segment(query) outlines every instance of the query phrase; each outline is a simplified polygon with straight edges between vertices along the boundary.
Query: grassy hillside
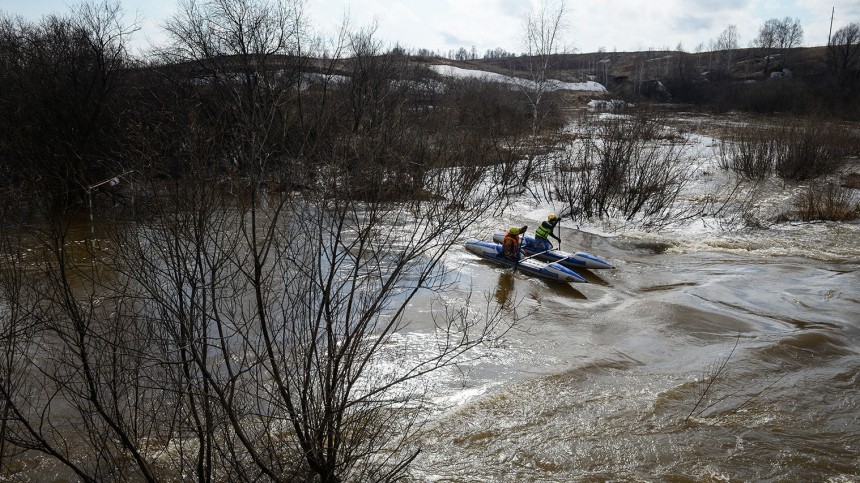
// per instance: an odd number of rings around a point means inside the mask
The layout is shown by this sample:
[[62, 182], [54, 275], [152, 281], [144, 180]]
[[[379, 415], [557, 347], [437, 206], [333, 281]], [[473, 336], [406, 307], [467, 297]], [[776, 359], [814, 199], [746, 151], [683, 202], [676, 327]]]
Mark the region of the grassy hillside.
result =
[[[792, 49], [784, 54], [772, 53], [770, 62], [760, 49], [739, 49], [730, 51], [693, 53], [672, 51], [605, 52], [558, 55], [554, 64], [559, 78], [566, 81], [577, 81], [590, 80], [606, 81], [607, 87], [641, 76], [646, 80], [661, 79], [675, 74], [674, 70], [683, 66], [695, 68], [697, 74], [704, 76], [719, 63], [728, 61], [731, 77], [735, 80], [745, 80], [764, 79], [783, 66], [804, 77], [819, 77], [828, 74], [826, 46]], [[528, 72], [523, 57], [500, 59], [483, 59], [456, 63], [495, 72], [525, 76]]]
[[[558, 55], [555, 59], [552, 77], [571, 82], [595, 80], [608, 88], [607, 96], [641, 102], [650, 101], [692, 104], [719, 111], [736, 110], [767, 113], [772, 112], [813, 113], [855, 120], [860, 116], [860, 76], [856, 70], [837, 78], [833, 73], [828, 62], [827, 47], [821, 46], [769, 52], [751, 48], [727, 51], [694, 53], [673, 51], [606, 52]], [[485, 70], [510, 75], [528, 77], [527, 57], [450, 62], [460, 67]], [[594, 98], [593, 92], [581, 100]]]

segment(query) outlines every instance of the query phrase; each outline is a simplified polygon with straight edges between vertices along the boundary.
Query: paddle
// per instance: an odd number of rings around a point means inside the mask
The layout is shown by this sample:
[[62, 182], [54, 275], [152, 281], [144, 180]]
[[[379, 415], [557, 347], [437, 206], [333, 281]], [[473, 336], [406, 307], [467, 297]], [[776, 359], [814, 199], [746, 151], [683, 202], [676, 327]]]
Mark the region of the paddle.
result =
[[[525, 232], [527, 231], [528, 227], [527, 225], [523, 225], [521, 229], [519, 235], [523, 237], [518, 240], [517, 250], [517, 254], [521, 254], [520, 247], [524, 240], [525, 236]], [[519, 258], [514, 261], [513, 270], [514, 274], [516, 272], [519, 262], [525, 258]]]
[[543, 254], [547, 252], [552, 250], [552, 248], [531, 255], [530, 256], [524, 257], [518, 260], [519, 261], [521, 261], [533, 258]]
[[514, 262], [513, 271], [515, 273], [520, 262], [536, 257], [553, 249], [549, 249], [538, 253], [533, 254], [529, 256], [525, 257], [519, 259]]

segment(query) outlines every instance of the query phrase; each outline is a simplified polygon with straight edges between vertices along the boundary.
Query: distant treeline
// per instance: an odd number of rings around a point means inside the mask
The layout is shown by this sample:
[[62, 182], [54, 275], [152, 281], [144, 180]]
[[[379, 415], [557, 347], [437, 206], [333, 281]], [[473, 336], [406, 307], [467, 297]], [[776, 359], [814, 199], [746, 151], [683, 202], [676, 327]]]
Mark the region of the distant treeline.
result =
[[224, 16], [215, 11], [190, 11], [167, 26], [174, 44], [143, 62], [127, 52], [128, 28], [121, 23], [117, 5], [82, 6], [69, 16], [49, 16], [34, 24], [9, 17], [0, 18], [0, 183], [6, 196], [47, 200], [56, 210], [75, 205], [123, 180], [108, 181], [123, 173], [169, 180], [189, 175], [232, 176], [282, 189], [303, 189], [318, 182], [324, 165], [352, 178], [350, 196], [404, 198], [421, 189], [423, 172], [437, 167], [500, 162], [510, 158], [520, 139], [532, 132], [534, 107], [508, 87], [471, 80], [442, 79], [417, 58], [387, 48], [367, 30], [347, 32], [330, 57], [315, 54], [301, 24], [283, 25], [284, 17], [260, 11], [256, 30], [230, 33], [227, 26], [204, 23]]
[[[555, 60], [553, 75], [567, 81], [594, 80], [604, 85], [611, 96], [635, 102], [649, 101], [692, 104], [718, 112], [734, 110], [762, 113], [790, 113], [802, 115], [810, 114], [848, 120], [860, 120], [860, 33], [856, 38], [847, 40], [845, 44], [826, 47], [794, 48], [772, 53], [756, 48], [691, 53], [678, 51], [609, 52], [558, 55]], [[525, 72], [526, 59], [521, 57], [489, 58], [471, 62], [476, 66], [502, 72]]]
[[[556, 76], [568, 81], [594, 80], [605, 85], [612, 95], [630, 100], [686, 103], [698, 105], [717, 111], [738, 110], [766, 113], [781, 112], [856, 120], [860, 118], [860, 24], [854, 22], [836, 29], [829, 38], [826, 46], [802, 48], [803, 28], [798, 18], [767, 19], [760, 27], [749, 48], [741, 48], [736, 27], [730, 24], [718, 37], [696, 47], [695, 52], [687, 51], [679, 44], [675, 50], [667, 48], [633, 52], [610, 52], [603, 49], [593, 53], [560, 53], [554, 56], [552, 67]], [[468, 62], [494, 70], [527, 73], [530, 60], [526, 54], [514, 54], [503, 49], [487, 50], [481, 59], [474, 47], [470, 50], [463, 48], [447, 53], [450, 59]], [[434, 56], [432, 52], [420, 49], [417, 55]]]
[[[427, 68], [427, 58], [384, 46], [368, 29], [348, 33], [334, 46], [321, 47], [302, 23], [286, 29], [271, 12], [261, 11], [257, 31], [243, 32], [244, 37], [219, 37], [218, 26], [201, 20], [218, 18], [219, 11], [190, 10], [167, 25], [171, 46], [154, 53], [145, 61], [128, 54], [128, 41], [133, 29], [123, 24], [119, 5], [106, 4], [77, 6], [69, 16], [52, 15], [33, 23], [9, 16], [0, 17], [0, 179], [4, 192], [29, 193], [60, 206], [82, 200], [118, 174], [133, 171], [167, 179], [178, 177], [194, 162], [213, 172], [250, 173], [265, 158], [265, 171], [253, 175], [280, 186], [312, 184], [323, 159], [340, 158], [344, 174], [369, 178], [354, 188], [357, 196], [393, 196], [393, 184], [400, 197], [419, 181], [423, 171], [438, 166], [504, 159], [540, 118], [542, 129], [560, 125], [559, 114], [550, 101], [539, 107], [535, 100], [504, 87], [475, 81], [443, 79]], [[856, 23], [838, 31], [828, 47], [806, 49], [786, 47], [715, 50], [693, 54], [680, 51], [554, 55], [545, 74], [565, 80], [595, 80], [607, 86], [612, 97], [696, 104], [719, 111], [786, 112], [860, 120], [860, 75]], [[496, 49], [472, 65], [513, 74], [528, 72], [530, 59]], [[264, 136], [249, 159], [248, 136]], [[733, 47], [729, 39], [715, 46]], [[442, 141], [453, 143], [443, 150]]]

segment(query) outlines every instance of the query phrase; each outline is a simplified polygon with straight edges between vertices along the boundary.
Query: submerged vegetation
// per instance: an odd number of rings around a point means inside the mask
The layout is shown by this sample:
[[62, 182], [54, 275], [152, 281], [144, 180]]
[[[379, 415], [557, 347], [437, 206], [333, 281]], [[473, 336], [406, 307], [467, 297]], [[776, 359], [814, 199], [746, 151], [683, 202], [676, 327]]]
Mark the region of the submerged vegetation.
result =
[[770, 124], [754, 124], [731, 130], [720, 144], [720, 163], [722, 168], [733, 171], [751, 180], [760, 180], [775, 174], [787, 181], [797, 182], [809, 180], [832, 174], [841, 167], [848, 157], [857, 153], [860, 145], [860, 135], [857, 131], [838, 124], [819, 119], [811, 118], [798, 123], [789, 121], [777, 126]]
[[817, 181], [812, 183], [794, 198], [795, 216], [783, 215], [789, 219], [798, 219], [802, 221], [814, 221], [818, 220], [831, 221], [851, 221], [860, 219], [860, 201], [854, 192], [834, 182], [821, 182]]
[[777, 216], [777, 221], [794, 220], [811, 221], [815, 220], [848, 221], [860, 219], [860, 207], [851, 188], [834, 180], [840, 171], [852, 160], [856, 161], [860, 146], [860, 133], [854, 128], [816, 118], [811, 118], [797, 122], [786, 122], [779, 126], [752, 123], [739, 128], [730, 129], [719, 143], [719, 160], [721, 168], [735, 173], [752, 182], [760, 182], [774, 176], [781, 179], [783, 183], [803, 184], [801, 194], [794, 197], [794, 213], [782, 213]]
[[667, 222], [672, 215], [670, 210], [689, 177], [689, 173], [683, 160], [687, 153], [688, 142], [685, 136], [675, 133], [668, 129], [660, 116], [644, 111], [628, 117], [611, 117], [604, 119], [589, 119], [584, 122], [578, 143], [569, 147], [559, 166], [560, 174], [554, 177], [553, 191], [570, 209], [570, 216], [575, 219], [600, 218], [620, 218], [630, 221], [640, 217], [645, 225], [656, 226]]
[[[145, 62], [128, 56], [125, 41], [134, 29], [123, 25], [118, 6], [85, 4], [68, 17], [50, 16], [35, 24], [7, 17], [0, 18], [0, 236], [4, 257], [0, 280], [0, 345], [4, 356], [0, 368], [0, 479], [25, 470], [9, 462], [37, 452], [60, 463], [71, 476], [86, 481], [194, 478], [201, 481], [292, 480], [339, 481], [389, 480], [400, 476], [420, 451], [411, 437], [423, 422], [422, 376], [455, 364], [476, 347], [493, 343], [511, 327], [498, 304], [476, 298], [434, 313], [435, 340], [419, 360], [404, 357], [394, 370], [381, 370], [379, 358], [397, 332], [410, 324], [409, 302], [420, 296], [442, 296], [457, 275], [443, 263], [446, 253], [482, 219], [505, 209], [510, 193], [552, 196], [572, 219], [619, 218], [654, 229], [672, 220], [674, 203], [691, 176], [685, 163], [690, 139], [647, 108], [620, 116], [585, 115], [572, 121], [565, 94], [545, 90], [551, 49], [534, 52], [535, 93], [477, 80], [440, 78], [422, 59], [382, 45], [372, 30], [347, 28], [332, 42], [312, 37], [296, 2], [235, 1], [186, 2], [167, 27], [172, 43]], [[815, 120], [804, 124], [749, 129], [724, 138], [722, 167], [756, 181], [775, 174], [787, 182], [816, 180], [835, 171], [858, 148], [856, 131]], [[844, 188], [815, 184], [796, 202], [800, 219], [850, 219], [858, 217], [856, 203]], [[554, 32], [529, 30], [535, 43]]]

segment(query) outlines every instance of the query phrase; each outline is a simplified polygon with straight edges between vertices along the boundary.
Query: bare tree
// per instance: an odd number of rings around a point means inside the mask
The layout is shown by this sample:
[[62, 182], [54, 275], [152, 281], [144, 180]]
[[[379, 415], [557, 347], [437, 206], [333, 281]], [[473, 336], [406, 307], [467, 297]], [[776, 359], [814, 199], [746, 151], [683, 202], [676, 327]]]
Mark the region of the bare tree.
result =
[[764, 74], [767, 75], [769, 72], [770, 64], [776, 51], [778, 43], [777, 38], [779, 28], [779, 21], [776, 19], [770, 19], [763, 24], [760, 28], [758, 37], [754, 40], [754, 44], [760, 51], [765, 60]]
[[[567, 11], [564, 0], [554, 2], [543, 2], [524, 19], [525, 66], [531, 82], [521, 84], [521, 91], [527, 96], [532, 112], [532, 141], [537, 145], [539, 136], [545, 117], [550, 110], [545, 107], [545, 98], [551, 87], [551, 75], [562, 49], [562, 37], [567, 27], [565, 19]], [[521, 179], [524, 188], [535, 173], [537, 164], [534, 148], [528, 152]]]
[[537, 135], [540, 126], [541, 104], [549, 86], [550, 76], [553, 70], [562, 43], [562, 36], [567, 27], [565, 22], [566, 8], [566, 3], [562, 0], [556, 3], [542, 3], [537, 10], [533, 11], [525, 18], [524, 26], [526, 66], [531, 82], [524, 90], [529, 99], [533, 113], [533, 135]]
[[[410, 440], [420, 417], [422, 376], [458, 362], [468, 350], [499, 334], [498, 318], [466, 300], [461, 309], [435, 313], [434, 349], [415, 359], [404, 357], [417, 348], [396, 344], [396, 335], [412, 321], [407, 309], [415, 298], [443, 292], [453, 279], [444, 256], [473, 222], [498, 205], [499, 192], [481, 190], [491, 170], [471, 165], [453, 148], [475, 142], [466, 138], [457, 143], [432, 143], [437, 152], [421, 151], [431, 163], [419, 181], [429, 197], [392, 200], [387, 182], [402, 168], [395, 141], [409, 139], [411, 146], [423, 146], [422, 133], [402, 105], [407, 96], [383, 96], [401, 83], [394, 82], [386, 66], [367, 59], [349, 59], [365, 67], [363, 80], [350, 81], [329, 98], [337, 111], [354, 104], [363, 106], [358, 130], [353, 119], [315, 149], [318, 179], [300, 194], [287, 191], [260, 191], [252, 184], [226, 206], [215, 194], [214, 180], [198, 170], [177, 186], [171, 197], [151, 200], [160, 215], [145, 226], [146, 238], [138, 234], [118, 245], [137, 248], [125, 254], [126, 277], [139, 279], [141, 273], [157, 275], [145, 281], [140, 299], [154, 302], [136, 317], [162, 325], [175, 366], [183, 368], [189, 425], [178, 429], [212, 448], [192, 459], [205, 461], [232, 450], [241, 475], [262, 474], [271, 479], [303, 478], [315, 473], [322, 481], [391, 479], [400, 473], [418, 453]], [[316, 125], [317, 132], [340, 128], [340, 119], [332, 119], [333, 126]], [[263, 149], [252, 161], [267, 164]], [[341, 168], [348, 162], [361, 177]], [[229, 469], [234, 459], [215, 464]], [[176, 206], [194, 207], [177, 215]], [[192, 166], [203, 166], [206, 160], [199, 158]], [[366, 182], [379, 189], [368, 193]]]
[[118, 3], [105, 2], [97, 4], [84, 3], [68, 16], [49, 15], [36, 24], [4, 18], [0, 27], [0, 57], [3, 69], [3, 88], [0, 92], [0, 104], [5, 114], [0, 122], [0, 141], [4, 155], [0, 157], [4, 170], [14, 174], [14, 187], [29, 180], [40, 180], [30, 186], [54, 197], [57, 206], [80, 199], [88, 185], [112, 172], [114, 167], [106, 160], [118, 149], [124, 110], [120, 79], [129, 62], [125, 47], [127, 39], [136, 27], [124, 24], [122, 11]]
[[798, 18], [785, 17], [779, 24], [776, 37], [778, 47], [785, 51], [799, 46], [803, 41], [803, 29]]
[[775, 49], [777, 45], [777, 32], [779, 28], [778, 25], [779, 21], [775, 19], [768, 20], [760, 27], [758, 36], [754, 40], [753, 42], [756, 47], [762, 50], [763, 55], [769, 55], [773, 49]]
[[23, 380], [27, 357], [31, 346], [33, 332], [29, 326], [27, 314], [32, 311], [32, 301], [27, 300], [28, 294], [22, 282], [26, 275], [24, 270], [25, 262], [23, 252], [17, 249], [21, 243], [21, 233], [16, 230], [17, 224], [13, 222], [16, 218], [12, 208], [16, 202], [20, 202], [11, 190], [2, 190], [2, 222], [0, 222], [0, 241], [5, 258], [0, 277], [0, 322], [0, 352], [3, 356], [0, 360], [0, 475], [12, 475], [11, 463], [24, 452], [20, 447], [15, 445], [15, 406], [9, 401], [21, 399], [27, 390]]
[[[35, 231], [33, 239], [42, 244], [35, 267], [22, 282], [4, 271], [4, 304], [11, 308], [9, 327], [32, 326], [37, 337], [23, 341], [4, 325], [2, 343], [18, 346], [17, 359], [7, 359], [0, 385], [1, 409], [10, 416], [2, 432], [7, 451], [39, 451], [67, 468], [83, 481], [192, 478], [199, 481], [294, 480], [389, 480], [398, 477], [419, 452], [411, 437], [423, 420], [427, 375], [468, 359], [470, 350], [503, 334], [507, 327], [491, 300], [468, 300], [436, 305], [417, 343], [402, 335], [415, 318], [408, 308], [416, 300], [442, 300], [457, 277], [445, 256], [479, 220], [502, 205], [510, 177], [509, 131], [488, 129], [423, 82], [405, 59], [379, 58], [373, 36], [358, 31], [341, 36], [354, 58], [331, 58], [329, 69], [349, 73], [350, 81], [304, 77], [306, 47], [300, 3], [215, 0], [202, 3], [186, 2], [169, 26], [175, 43], [164, 55], [171, 61], [141, 73], [144, 112], [135, 121], [127, 162], [135, 161], [136, 200], [122, 213], [105, 206], [96, 214], [98, 237], [61, 217]], [[9, 253], [26, 253], [21, 244], [10, 244]], [[299, 187], [293, 179], [307, 176]]]
[[860, 63], [860, 24], [856, 23], [852, 23], [835, 31], [828, 46], [829, 59], [832, 68], [837, 76], [842, 77], [852, 71], [856, 72]]
[[759, 31], [759, 35], [754, 41], [754, 45], [760, 49], [765, 59], [765, 73], [767, 73], [773, 56], [779, 53], [780, 61], [780, 69], [785, 66], [785, 58], [789, 53], [790, 49], [799, 46], [803, 40], [803, 30], [799, 19], [793, 19], [788, 16], [783, 19], [770, 19], [763, 24]]
[[730, 73], [733, 65], [734, 55], [734, 51], [738, 49], [738, 40], [737, 27], [734, 25], [729, 25], [718, 37], [714, 44], [714, 49], [719, 53], [721, 60], [718, 67], [725, 73]]

